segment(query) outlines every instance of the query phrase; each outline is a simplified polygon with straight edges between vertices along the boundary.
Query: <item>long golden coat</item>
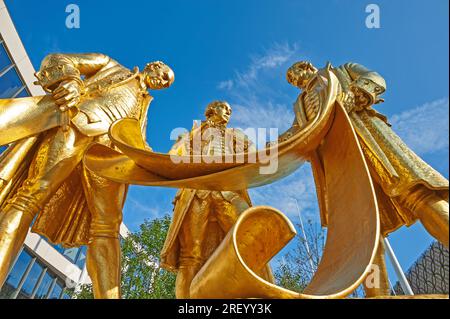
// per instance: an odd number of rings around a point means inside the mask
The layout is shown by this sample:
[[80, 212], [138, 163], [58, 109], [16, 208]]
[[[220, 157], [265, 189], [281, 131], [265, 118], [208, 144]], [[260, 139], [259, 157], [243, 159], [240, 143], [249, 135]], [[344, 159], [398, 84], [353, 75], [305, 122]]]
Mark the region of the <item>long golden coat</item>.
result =
[[[50, 85], [57, 81], [60, 74], [49, 72], [54, 69], [78, 71], [86, 76], [84, 80], [85, 93], [78, 107], [78, 113], [71, 119], [71, 123], [83, 134], [95, 137], [95, 141], [111, 146], [107, 134], [110, 124], [115, 120], [126, 117], [133, 117], [140, 121], [142, 134], [145, 138], [147, 111], [152, 98], [140, 80], [137, 70], [132, 72], [107, 56], [97, 53], [92, 54], [57, 54], [46, 56], [37, 75], [42, 84]], [[82, 161], [65, 181], [56, 190], [37, 217], [32, 227], [32, 231], [48, 238], [50, 242], [70, 247], [88, 244], [91, 215], [87, 206], [86, 198], [82, 187], [83, 169]], [[8, 200], [12, 198], [27, 177], [29, 164], [34, 160], [35, 154], [45, 132], [38, 135], [14, 142], [5, 152], [0, 155], [0, 210], [6, 206]]]
[[[206, 198], [212, 191], [189, 189], [180, 189], [177, 194], [173, 202], [174, 204], [174, 209], [172, 221], [167, 235], [165, 243], [161, 252], [161, 265], [165, 268], [174, 271], [178, 269], [179, 246], [178, 237], [179, 230], [195, 196], [202, 198]], [[252, 205], [247, 190], [242, 190], [237, 192], [224, 191], [220, 192], [224, 199], [230, 201], [235, 205], [240, 213]], [[182, 139], [174, 145], [169, 153], [171, 154], [184, 155], [188, 155], [189, 153], [188, 149], [186, 148], [185, 139]], [[221, 229], [216, 228], [209, 232], [209, 236], [217, 236], [215, 239], [209, 237], [209, 241], [212, 243], [211, 251], [216, 248], [214, 242], [219, 244], [225, 234], [221, 234]], [[191, 134], [195, 134], [197, 130], [201, 132], [203, 125], [198, 128], [194, 128]]]
[[[435, 192], [444, 199], [448, 200], [449, 184], [447, 179], [425, 162], [408, 147], [393, 130], [386, 117], [370, 107], [356, 109], [348, 113], [357, 134], [374, 182], [380, 213], [381, 231], [384, 236], [404, 225], [408, 226], [414, 223], [417, 219], [412, 212], [398, 203], [395, 198], [404, 194], [413, 187], [417, 185], [422, 185]], [[351, 82], [362, 86], [368, 91], [373, 90], [374, 97], [385, 91], [385, 81], [378, 73], [371, 71], [358, 63], [349, 63], [331, 69], [340, 82], [342, 91], [348, 91]], [[304, 108], [301, 94], [295, 106], [296, 112], [300, 108]], [[327, 216], [321, 216], [323, 226], [327, 226]], [[298, 123], [300, 127], [304, 124], [300, 122]]]

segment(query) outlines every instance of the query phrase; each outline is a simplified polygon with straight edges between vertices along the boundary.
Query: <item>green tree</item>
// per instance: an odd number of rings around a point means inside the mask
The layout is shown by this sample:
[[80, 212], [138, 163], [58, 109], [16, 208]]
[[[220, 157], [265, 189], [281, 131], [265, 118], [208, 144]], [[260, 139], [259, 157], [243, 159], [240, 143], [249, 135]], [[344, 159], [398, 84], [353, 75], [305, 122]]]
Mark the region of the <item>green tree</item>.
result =
[[[277, 284], [288, 289], [301, 293], [306, 287], [311, 280], [321, 259], [322, 254], [325, 242], [326, 231], [317, 224], [309, 220], [304, 226], [305, 237], [301, 231], [299, 231], [295, 239], [297, 243], [295, 247], [283, 256], [274, 273], [274, 276]], [[297, 225], [297, 228], [301, 230], [301, 225]]]
[[[164, 243], [170, 223], [170, 216], [167, 215], [161, 218], [152, 220], [145, 220], [138, 230], [122, 240], [122, 298], [127, 299], [170, 299], [175, 298], [175, 285], [176, 275], [165, 270], [160, 267], [159, 259], [159, 255]], [[92, 285], [84, 285], [76, 292], [72, 291], [73, 297], [79, 299], [89, 299], [93, 298]]]

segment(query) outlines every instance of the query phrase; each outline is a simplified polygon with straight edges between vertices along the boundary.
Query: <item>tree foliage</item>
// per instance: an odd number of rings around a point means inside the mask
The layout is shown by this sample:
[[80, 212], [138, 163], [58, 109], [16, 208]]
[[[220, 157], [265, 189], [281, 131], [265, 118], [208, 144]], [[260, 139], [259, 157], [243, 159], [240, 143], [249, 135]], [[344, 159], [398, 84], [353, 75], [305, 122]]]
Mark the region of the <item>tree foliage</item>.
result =
[[[122, 298], [127, 299], [170, 299], [175, 298], [175, 274], [168, 272], [160, 267], [159, 259], [159, 255], [164, 243], [170, 223], [170, 217], [167, 215], [161, 218], [152, 220], [147, 220], [140, 226], [139, 230], [124, 238], [121, 245], [122, 253]], [[82, 285], [77, 292], [72, 292], [74, 298], [81, 299], [88, 299], [93, 298], [92, 285]]]
[[302, 231], [301, 224], [297, 225], [300, 230], [297, 235], [296, 239], [297, 243], [295, 247], [283, 256], [282, 259], [274, 273], [277, 284], [288, 289], [301, 293], [306, 287], [311, 280], [321, 259], [325, 241], [326, 231], [317, 224], [312, 222], [313, 221], [309, 220], [304, 226], [304, 236]]

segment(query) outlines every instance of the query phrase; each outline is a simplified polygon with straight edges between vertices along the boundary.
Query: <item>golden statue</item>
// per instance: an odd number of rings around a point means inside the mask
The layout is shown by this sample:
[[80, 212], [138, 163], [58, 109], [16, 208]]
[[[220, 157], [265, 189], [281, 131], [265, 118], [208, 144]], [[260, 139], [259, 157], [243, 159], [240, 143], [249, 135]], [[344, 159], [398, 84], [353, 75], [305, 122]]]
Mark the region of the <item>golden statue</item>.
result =
[[[306, 299], [329, 298], [343, 298], [357, 288], [369, 274], [378, 246], [380, 234], [379, 225], [379, 215], [374, 190], [363, 154], [347, 114], [337, 98], [339, 82], [334, 74], [327, 68], [315, 75], [321, 79], [315, 89], [320, 94], [321, 107], [315, 119], [288, 139], [266, 149], [254, 151], [250, 148], [242, 153], [244, 160], [214, 162], [205, 154], [200, 155], [194, 150], [183, 155], [158, 153], [145, 148], [145, 142], [139, 132], [139, 122], [132, 119], [121, 119], [112, 124], [109, 134], [111, 139], [120, 152], [101, 144], [92, 145], [85, 154], [84, 163], [89, 170], [105, 178], [121, 183], [216, 191], [238, 191], [271, 183], [292, 173], [320, 147], [324, 158], [323, 172], [326, 179], [318, 181], [318, 187], [325, 190], [321, 195], [326, 203], [323, 207], [329, 215], [326, 246], [319, 266], [312, 281], [302, 294], [275, 285], [265, 276], [268, 263], [276, 254], [295, 234], [295, 229], [286, 217], [275, 209], [266, 206], [250, 207], [240, 214], [236, 222], [192, 280], [189, 292], [190, 298], [295, 298]], [[276, 161], [278, 169], [274, 171], [261, 171], [271, 160]], [[182, 148], [185, 144], [182, 137], [176, 144]], [[186, 208], [188, 204], [179, 206]]]
[[136, 67], [132, 72], [107, 55], [93, 53], [89, 54], [51, 54], [43, 60], [40, 70], [36, 74], [39, 84], [50, 94], [42, 97], [0, 100], [0, 145], [13, 143], [0, 157], [0, 287], [5, 280], [11, 266], [24, 241], [29, 228], [33, 221], [32, 231], [45, 236], [53, 243], [68, 246], [87, 245], [87, 268], [93, 284], [95, 298], [120, 298], [120, 256], [119, 229], [122, 219], [122, 208], [126, 197], [127, 185], [102, 178], [85, 169], [82, 159], [87, 148], [93, 142], [113, 147], [107, 133], [111, 124], [117, 119], [132, 118], [139, 122], [141, 135], [145, 136], [147, 109], [152, 98], [146, 90], [168, 88], [175, 78], [172, 70], [162, 62], [148, 63], [141, 73]]
[[[177, 298], [190, 298], [190, 288], [192, 280], [200, 269], [212, 254], [235, 223], [241, 213], [252, 205], [247, 190], [227, 191], [197, 190], [185, 188], [179, 190], [174, 200], [174, 216], [161, 255], [161, 265], [166, 269], [177, 272], [176, 289]], [[199, 154], [211, 156], [219, 156], [255, 150], [254, 144], [241, 132], [227, 127], [232, 111], [230, 105], [223, 101], [214, 101], [208, 105], [205, 112], [206, 120], [198, 127], [194, 127], [191, 132], [180, 137], [168, 154], [179, 155]], [[269, 267], [266, 267], [264, 276], [268, 280], [273, 281]], [[194, 142], [197, 137], [199, 141], [198, 146]]]
[[[383, 118], [371, 108], [384, 90], [384, 84], [379, 75], [353, 63], [335, 69], [328, 65], [319, 71], [307, 63], [296, 64], [288, 72], [288, 80], [303, 89], [296, 103], [296, 119], [292, 128], [275, 143], [262, 151], [236, 141], [233, 131], [225, 128], [230, 108], [219, 102], [208, 115], [214, 118], [180, 139], [169, 154], [154, 153], [144, 140], [145, 113], [150, 99], [146, 89], [167, 87], [173, 82], [173, 72], [161, 63], [150, 64], [142, 73], [132, 73], [102, 55], [55, 55], [46, 59], [38, 75], [41, 85], [53, 94], [43, 97], [0, 101], [0, 146], [16, 141], [2, 156], [1, 161], [0, 272], [3, 280], [33, 218], [37, 215], [32, 230], [46, 236], [53, 242], [68, 245], [89, 244], [87, 266], [93, 282], [95, 298], [120, 297], [120, 288], [118, 227], [127, 184], [182, 188], [176, 201], [174, 221], [162, 255], [164, 266], [179, 271], [177, 296], [195, 298], [344, 298], [365, 281], [374, 263], [383, 267], [381, 238], [407, 222], [405, 218], [418, 219], [439, 239], [448, 234], [448, 182], [411, 152], [389, 128]], [[251, 207], [245, 189], [271, 183], [293, 173], [305, 160], [312, 163], [323, 224], [328, 227], [326, 244], [321, 261], [311, 282], [301, 294], [272, 284], [267, 263], [295, 235], [295, 229], [282, 213], [270, 207]], [[226, 138], [210, 139], [195, 145], [196, 139], [205, 128], [213, 128]], [[277, 162], [278, 170], [261, 173], [268, 160]], [[214, 161], [227, 156], [227, 152], [232, 154], [233, 161]], [[374, 295], [381, 295], [385, 286], [371, 290]], [[230, 208], [232, 217], [223, 223]], [[416, 210], [426, 205], [426, 214]], [[228, 206], [223, 211], [215, 206]], [[235, 161], [241, 154], [244, 161]]]
[[[340, 87], [338, 98], [348, 113], [357, 135], [372, 177], [380, 213], [381, 233], [384, 237], [403, 225], [409, 226], [419, 219], [428, 232], [447, 247], [449, 243], [449, 226], [448, 181], [413, 152], [393, 131], [385, 116], [376, 111], [372, 106], [383, 101], [379, 96], [387, 89], [384, 79], [378, 74], [357, 63], [348, 63], [331, 69], [339, 81]], [[303, 128], [309, 122], [316, 117], [320, 107], [320, 98], [314, 87], [318, 79], [316, 75], [318, 71], [310, 62], [302, 61], [292, 65], [287, 72], [287, 81], [302, 90], [294, 106], [296, 117], [293, 126], [285, 133], [280, 136], [280, 140], [285, 140]], [[380, 287], [376, 289], [366, 289], [367, 296], [382, 295], [389, 295], [390, 291], [384, 258], [384, 247], [381, 241], [375, 262], [383, 274]], [[316, 185], [323, 177], [321, 153], [319, 149], [311, 158]], [[327, 214], [321, 214], [322, 226], [327, 226]], [[318, 192], [327, 192], [323, 189], [317, 189]], [[323, 208], [322, 213], [326, 212]]]
[[[189, 292], [190, 298], [275, 298], [326, 299], [346, 297], [367, 279], [374, 263], [383, 267], [381, 238], [400, 225], [393, 226], [392, 219], [403, 213], [396, 196], [389, 197], [386, 190], [383, 197], [379, 196], [382, 188], [377, 169], [388, 165], [390, 173], [405, 174], [405, 166], [414, 171], [417, 166], [426, 171], [411, 190], [423, 185], [429, 200], [436, 200], [435, 212], [442, 211], [441, 228], [435, 228], [441, 236], [448, 235], [448, 182], [407, 149], [398, 137], [391, 135], [382, 144], [384, 134], [394, 134], [380, 115], [369, 107], [380, 100], [378, 96], [384, 91], [384, 82], [379, 75], [355, 64], [334, 68], [329, 65], [319, 71], [307, 63], [299, 63], [288, 71], [288, 80], [303, 89], [295, 108], [296, 118], [293, 127], [280, 137], [279, 143], [269, 143], [268, 150], [277, 150], [272, 157], [278, 159], [278, 171], [261, 175], [260, 168], [265, 165], [261, 159], [267, 150], [245, 152], [245, 161], [219, 164], [201, 160], [195, 155], [181, 155], [181, 161], [174, 161], [173, 156], [154, 152], [146, 148], [139, 131], [139, 121], [126, 119], [115, 122], [110, 129], [110, 138], [121, 152], [102, 145], [94, 145], [86, 152], [84, 163], [89, 170], [114, 181], [141, 185], [224, 191], [236, 191], [271, 183], [292, 173], [305, 161], [310, 161], [313, 169], [322, 221], [328, 227], [326, 243], [321, 261], [311, 282], [302, 293], [291, 291], [275, 285], [262, 276], [261, 272], [270, 260], [295, 234], [295, 228], [282, 213], [270, 207], [251, 207], [242, 212], [222, 241], [192, 280]], [[385, 286], [383, 281], [380, 287], [368, 287], [369, 296], [384, 294]], [[388, 144], [401, 146], [402, 152], [382, 152]], [[358, 125], [363, 118], [367, 126], [365, 131]], [[409, 201], [421, 201], [417, 198], [404, 197]], [[393, 208], [397, 210], [386, 210], [387, 203]], [[177, 145], [186, 145], [181, 138]], [[189, 205], [179, 205], [185, 210]], [[409, 161], [409, 165], [400, 166]]]

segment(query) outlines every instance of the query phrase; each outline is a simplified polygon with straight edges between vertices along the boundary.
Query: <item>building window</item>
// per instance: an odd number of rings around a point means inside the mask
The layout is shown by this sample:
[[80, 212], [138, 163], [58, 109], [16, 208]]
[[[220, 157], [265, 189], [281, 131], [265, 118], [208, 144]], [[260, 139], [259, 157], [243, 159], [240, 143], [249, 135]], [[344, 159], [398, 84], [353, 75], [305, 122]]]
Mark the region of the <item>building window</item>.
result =
[[[55, 249], [70, 261], [75, 264], [81, 269], [84, 267], [85, 263], [87, 247], [85, 246], [77, 247], [65, 248], [60, 245], [53, 245], [51, 246]], [[43, 239], [47, 240], [46, 238]]]
[[0, 98], [8, 98], [23, 97], [30, 96], [16, 68], [14, 63], [10, 57], [4, 42], [0, 39]]
[[63, 285], [59, 282], [57, 282], [50, 294], [48, 298], [49, 299], [60, 299], [62, 297], [63, 289]]
[[44, 269], [44, 267], [39, 262], [35, 262], [31, 269], [31, 270], [26, 279], [17, 297], [19, 299], [28, 299], [32, 297], [32, 294], [35, 287]]
[[65, 287], [61, 278], [58, 278], [57, 275], [50, 270], [26, 249], [24, 249], [17, 260], [0, 292], [0, 299], [67, 299], [71, 297], [65, 292]]
[[79, 251], [79, 248], [77, 247], [74, 247], [66, 249], [62, 252], [63, 255], [73, 263], [75, 263], [76, 262]]
[[8, 66], [12, 65], [12, 62], [3, 43], [1, 43], [0, 46], [0, 72], [1, 72], [7, 68]]
[[55, 276], [47, 271], [43, 276], [42, 280], [39, 286], [36, 291], [35, 296], [34, 294], [34, 299], [45, 299], [47, 296], [51, 287], [53, 280], [55, 280]]
[[19, 286], [24, 275], [27, 271], [28, 267], [29, 267], [31, 262], [34, 262], [32, 257], [29, 253], [24, 250], [19, 256], [14, 266], [0, 292], [0, 298], [5, 299], [13, 298], [13, 295], [15, 291]]
[[84, 267], [86, 260], [87, 246], [81, 246], [79, 250], [79, 253], [77, 257], [76, 264], [81, 270]]
[[24, 86], [15, 68], [11, 68], [5, 73], [0, 77], [0, 98], [10, 98], [15, 97], [22, 92]]

